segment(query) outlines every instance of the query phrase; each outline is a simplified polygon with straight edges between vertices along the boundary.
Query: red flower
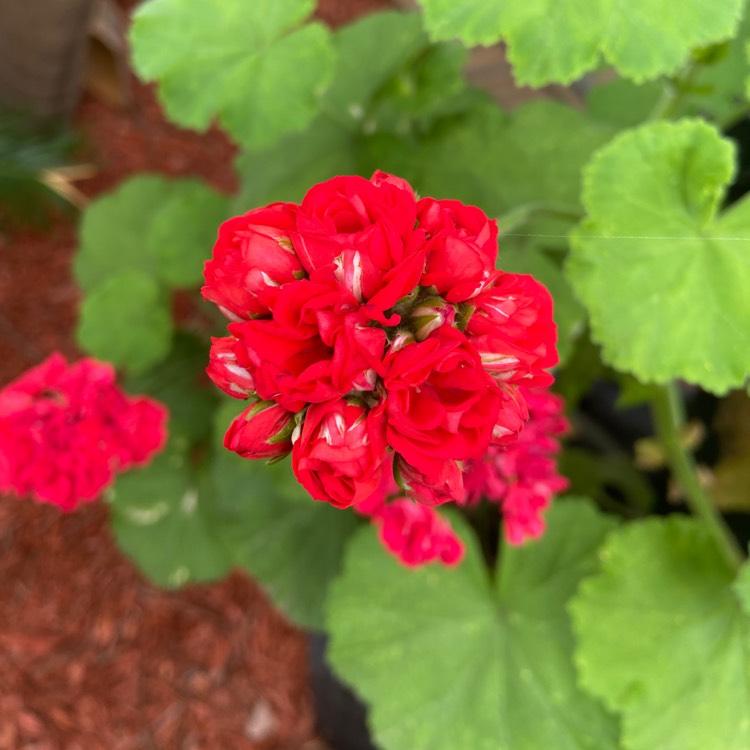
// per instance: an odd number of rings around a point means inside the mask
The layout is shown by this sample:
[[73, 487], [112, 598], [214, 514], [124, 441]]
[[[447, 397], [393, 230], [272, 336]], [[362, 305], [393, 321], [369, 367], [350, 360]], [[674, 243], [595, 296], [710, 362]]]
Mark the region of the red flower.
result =
[[395, 473], [398, 479], [398, 483], [403, 490], [421, 503], [431, 506], [439, 505], [450, 501], [462, 503], [464, 496], [462, 471], [457, 461], [448, 459], [436, 459], [432, 462], [429, 471], [422, 471], [408, 464], [402, 457], [398, 456], [395, 460]]
[[406, 182], [377, 171], [371, 180], [354, 176], [337, 177], [315, 186], [304, 197], [297, 220], [297, 233], [294, 237], [294, 244], [303, 267], [311, 274], [325, 270], [360, 302], [368, 301], [382, 310], [388, 309], [416, 286], [424, 267], [426, 249], [422, 241], [424, 233], [415, 230], [416, 204], [413, 192]]
[[215, 302], [226, 316], [233, 320], [241, 320], [268, 313], [273, 308], [280, 285], [305, 275], [291, 242], [290, 233], [294, 228], [298, 206], [290, 203], [276, 203], [228, 220], [221, 225], [217, 241], [213, 248], [212, 259], [206, 262], [204, 270], [205, 282], [202, 292], [206, 299]]
[[436, 460], [462, 460], [479, 457], [485, 452], [498, 416], [501, 398], [498, 386], [483, 370], [479, 357], [464, 335], [454, 328], [443, 326], [424, 342], [412, 344], [386, 356], [384, 381], [388, 422], [387, 433], [388, 442], [408, 464], [427, 475], [433, 474]]
[[526, 386], [549, 385], [554, 378], [545, 370], [555, 365], [558, 361], [556, 349], [556, 327], [552, 318], [552, 299], [545, 287], [530, 276], [497, 272], [493, 285], [482, 292], [471, 302], [476, 307], [464, 331], [479, 352], [485, 368], [499, 379], [510, 382], [521, 382]]
[[113, 481], [115, 473], [147, 463], [165, 442], [167, 413], [164, 406], [150, 399], [129, 397], [117, 387], [112, 366], [86, 358], [69, 366], [61, 355], [56, 353], [9, 384], [0, 393], [0, 489], [22, 495], [29, 494], [39, 501], [54, 504], [66, 511], [74, 510], [80, 503], [93, 500]]
[[233, 337], [212, 338], [212, 343], [210, 353], [210, 361], [207, 369], [207, 373], [211, 379], [222, 391], [235, 398], [245, 399], [254, 394], [255, 388], [252, 376], [248, 370], [239, 363], [237, 356], [238, 341]]
[[251, 405], [233, 420], [224, 438], [224, 446], [243, 457], [251, 459], [274, 458], [288, 454], [292, 447], [291, 437], [295, 424], [295, 415], [272, 401], [258, 401]]
[[497, 242], [498, 231], [496, 221], [490, 219], [479, 209], [473, 206], [467, 206], [455, 200], [437, 200], [425, 197], [418, 204], [418, 226], [428, 234], [426, 266], [420, 284], [426, 287], [433, 286], [451, 303], [460, 302], [470, 299], [480, 292], [489, 281], [491, 274], [494, 270], [498, 247]]
[[292, 466], [298, 480], [314, 499], [326, 501], [339, 508], [346, 508], [370, 496], [378, 487], [381, 481], [386, 450], [385, 433], [384, 403], [370, 409], [342, 399], [308, 406], [299, 439], [294, 443], [292, 451]]

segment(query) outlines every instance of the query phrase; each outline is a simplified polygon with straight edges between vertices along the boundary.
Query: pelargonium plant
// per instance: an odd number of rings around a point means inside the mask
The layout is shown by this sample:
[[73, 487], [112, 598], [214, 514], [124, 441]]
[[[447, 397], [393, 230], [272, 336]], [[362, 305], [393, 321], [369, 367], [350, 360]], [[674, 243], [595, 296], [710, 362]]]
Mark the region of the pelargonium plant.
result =
[[[249, 570], [293, 621], [329, 634], [328, 660], [369, 706], [369, 729], [382, 750], [539, 750], [747, 750], [750, 746], [750, 566], [746, 563], [750, 408], [750, 219], [745, 132], [748, 104], [750, 21], [743, 0], [655, 2], [607, 3], [419, 0], [423, 13], [378, 13], [331, 31], [312, 18], [313, 0], [148, 0], [137, 7], [130, 35], [136, 72], [154, 84], [168, 117], [198, 131], [216, 122], [236, 144], [237, 195], [228, 196], [197, 180], [137, 175], [86, 209], [73, 270], [82, 292], [78, 340], [85, 353], [116, 366], [125, 390], [159, 400], [169, 409], [169, 437], [147, 466], [147, 428], [137, 455], [113, 446], [91, 472], [76, 460], [100, 454], [99, 429], [124, 426], [103, 418], [64, 417], [65, 389], [45, 383], [35, 391], [0, 399], [12, 449], [0, 472], [5, 486], [74, 506], [120, 476], [106, 491], [115, 538], [155, 582], [168, 586], [216, 578], [235, 565]], [[503, 44], [521, 86], [578, 83], [560, 101], [546, 97], [507, 108], [466, 81], [467, 46]], [[28, 468], [31, 454], [67, 475], [63, 483]], [[84, 452], [67, 452], [67, 429]]]

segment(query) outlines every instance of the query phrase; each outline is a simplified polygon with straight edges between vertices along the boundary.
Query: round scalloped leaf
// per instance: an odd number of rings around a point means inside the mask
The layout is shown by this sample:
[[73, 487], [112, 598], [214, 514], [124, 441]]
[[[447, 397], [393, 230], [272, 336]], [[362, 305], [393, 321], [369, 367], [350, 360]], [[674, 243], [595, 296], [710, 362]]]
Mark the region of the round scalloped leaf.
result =
[[733, 175], [734, 147], [712, 127], [697, 119], [675, 123], [653, 123], [622, 134], [596, 154], [585, 170], [583, 200], [588, 217], [573, 233], [571, 255], [567, 269], [577, 295], [589, 309], [593, 338], [603, 346], [603, 357], [614, 366], [632, 373], [643, 381], [662, 383], [678, 377], [720, 394], [743, 383], [750, 372], [750, 201], [747, 197], [717, 216], [717, 208]]
[[324, 606], [330, 581], [338, 574], [345, 546], [358, 521], [354, 511], [336, 509], [326, 503], [314, 501], [298, 483], [292, 472], [289, 459], [270, 465], [263, 461], [243, 459], [223, 448], [220, 439], [243, 405], [234, 401], [223, 405], [217, 414], [216, 454], [213, 460], [212, 474], [215, 487], [217, 508], [222, 518], [220, 533], [232, 554], [234, 563], [243, 567], [262, 583], [273, 600], [291, 619], [308, 628], [322, 629]]
[[114, 191], [94, 201], [85, 211], [81, 231], [81, 246], [75, 258], [76, 279], [84, 289], [89, 290], [105, 279], [126, 268], [135, 268], [155, 275], [167, 284], [184, 287], [195, 286], [201, 284], [203, 262], [209, 258], [219, 223], [226, 217], [228, 199], [204, 183], [190, 179], [173, 180], [153, 175], [140, 175], [126, 181]]
[[434, 564], [416, 570], [403, 567], [383, 549], [373, 528], [363, 529], [350, 543], [342, 575], [333, 584], [327, 616], [331, 638], [328, 656], [333, 666], [370, 705], [370, 724], [377, 744], [389, 750], [536, 750], [553, 747], [557, 750], [613, 750], [617, 745], [617, 725], [601, 706], [578, 690], [572, 662], [573, 640], [564, 606], [582, 578], [596, 568], [596, 550], [613, 523], [582, 502], [569, 500], [554, 505], [548, 516], [549, 528], [542, 540], [504, 550], [496, 585], [490, 582], [476, 540], [458, 516], [450, 518], [466, 547], [466, 556], [458, 567], [450, 569]]
[[[579, 643], [576, 660], [583, 687], [606, 702], [609, 707], [622, 713], [624, 746], [629, 750], [742, 750], [750, 746], [750, 618], [747, 567], [733, 591], [733, 576], [706, 530], [691, 518], [673, 517], [667, 520], [652, 520], [632, 524], [611, 535], [602, 551], [602, 571], [583, 583], [570, 608]], [[745, 599], [744, 612], [739, 599]]]
[[231, 565], [230, 555], [222, 539], [215, 534], [216, 520], [213, 507], [215, 500], [211, 486], [191, 468], [186, 441], [175, 439], [145, 468], [129, 472], [120, 477], [109, 493], [112, 510], [112, 527], [119, 545], [132, 557], [143, 572], [159, 585], [176, 587], [188, 582], [216, 579], [223, 575]]
[[459, 38], [465, 45], [489, 45], [502, 40], [508, 44], [508, 54], [518, 83], [538, 87], [552, 82], [569, 83], [598, 66], [603, 58], [625, 76], [639, 82], [676, 72], [692, 49], [722, 41], [735, 35], [742, 11], [743, 0], [724, 0], [714, 3], [703, 0], [685, 0], [677, 4], [671, 0], [588, 0], [584, 2], [577, 0], [487, 0], [419, 0], [424, 9], [426, 30], [434, 40]]
[[134, 65], [144, 80], [158, 80], [160, 98], [169, 116], [178, 124], [204, 131], [218, 115], [221, 123], [238, 142], [248, 148], [270, 145], [283, 133], [304, 129], [318, 110], [318, 96], [330, 79], [334, 58], [327, 29], [317, 23], [301, 25], [315, 7], [312, 0], [151, 0], [136, 10], [131, 31]]
[[144, 272], [133, 269], [126, 269], [98, 285], [85, 296], [81, 307], [77, 333], [77, 339], [82, 348], [96, 358], [108, 361], [119, 367], [125, 367], [131, 372], [141, 372], [164, 359], [170, 348], [173, 325], [168, 300], [156, 281]]

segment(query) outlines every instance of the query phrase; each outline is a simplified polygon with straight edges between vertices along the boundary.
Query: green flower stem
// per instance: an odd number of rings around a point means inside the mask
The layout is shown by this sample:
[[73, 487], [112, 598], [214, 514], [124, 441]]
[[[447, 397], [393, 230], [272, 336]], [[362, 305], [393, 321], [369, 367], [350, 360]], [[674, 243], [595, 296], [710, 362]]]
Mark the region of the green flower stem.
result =
[[672, 383], [655, 390], [652, 400], [652, 407], [657, 433], [667, 454], [670, 467], [685, 493], [687, 503], [694, 515], [701, 519], [713, 537], [729, 565], [736, 571], [742, 565], [744, 557], [737, 540], [724, 522], [699, 480], [696, 465], [691, 453], [685, 449], [680, 439], [680, 432], [685, 423], [684, 408], [676, 384]]

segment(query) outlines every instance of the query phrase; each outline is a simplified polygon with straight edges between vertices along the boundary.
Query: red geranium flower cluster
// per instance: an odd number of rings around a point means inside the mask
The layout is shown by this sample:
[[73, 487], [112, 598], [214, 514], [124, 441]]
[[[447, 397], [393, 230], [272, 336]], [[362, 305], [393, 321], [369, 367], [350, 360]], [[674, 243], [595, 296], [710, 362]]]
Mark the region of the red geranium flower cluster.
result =
[[31, 495], [38, 501], [53, 504], [65, 511], [71, 511], [81, 503], [93, 500], [113, 481], [115, 473], [146, 463], [165, 443], [167, 412], [163, 405], [144, 397], [130, 398], [117, 387], [113, 367], [87, 358], [69, 366], [60, 354], [55, 353], [5, 387], [0, 393], [0, 491], [11, 491], [19, 495]]
[[499, 504], [504, 520], [505, 536], [510, 544], [519, 544], [528, 539], [540, 537], [544, 530], [543, 513], [550, 503], [553, 496], [567, 488], [568, 480], [557, 472], [556, 456], [560, 450], [559, 437], [569, 432], [569, 425], [563, 414], [564, 404], [562, 398], [543, 388], [532, 389], [522, 388], [522, 393], [529, 409], [529, 419], [515, 443], [502, 447], [491, 447], [484, 458], [467, 464], [464, 479], [467, 503], [474, 504], [484, 497]]
[[291, 452], [295, 476], [314, 498], [344, 509], [369, 497], [392, 472], [405, 493], [428, 506], [464, 498], [462, 462], [483, 457], [489, 446], [513, 442], [529, 415], [518, 384], [543, 385], [552, 381], [545, 369], [557, 363], [551, 297], [532, 277], [496, 271], [497, 227], [480, 209], [451, 200], [418, 199], [406, 181], [378, 171], [370, 180], [354, 176], [337, 177], [311, 188], [300, 204], [276, 203], [225, 221], [205, 270], [204, 296], [215, 303], [230, 320], [227, 336], [213, 341], [209, 374], [217, 385], [232, 396], [253, 400], [227, 431], [225, 446], [248, 458], [275, 458]]

